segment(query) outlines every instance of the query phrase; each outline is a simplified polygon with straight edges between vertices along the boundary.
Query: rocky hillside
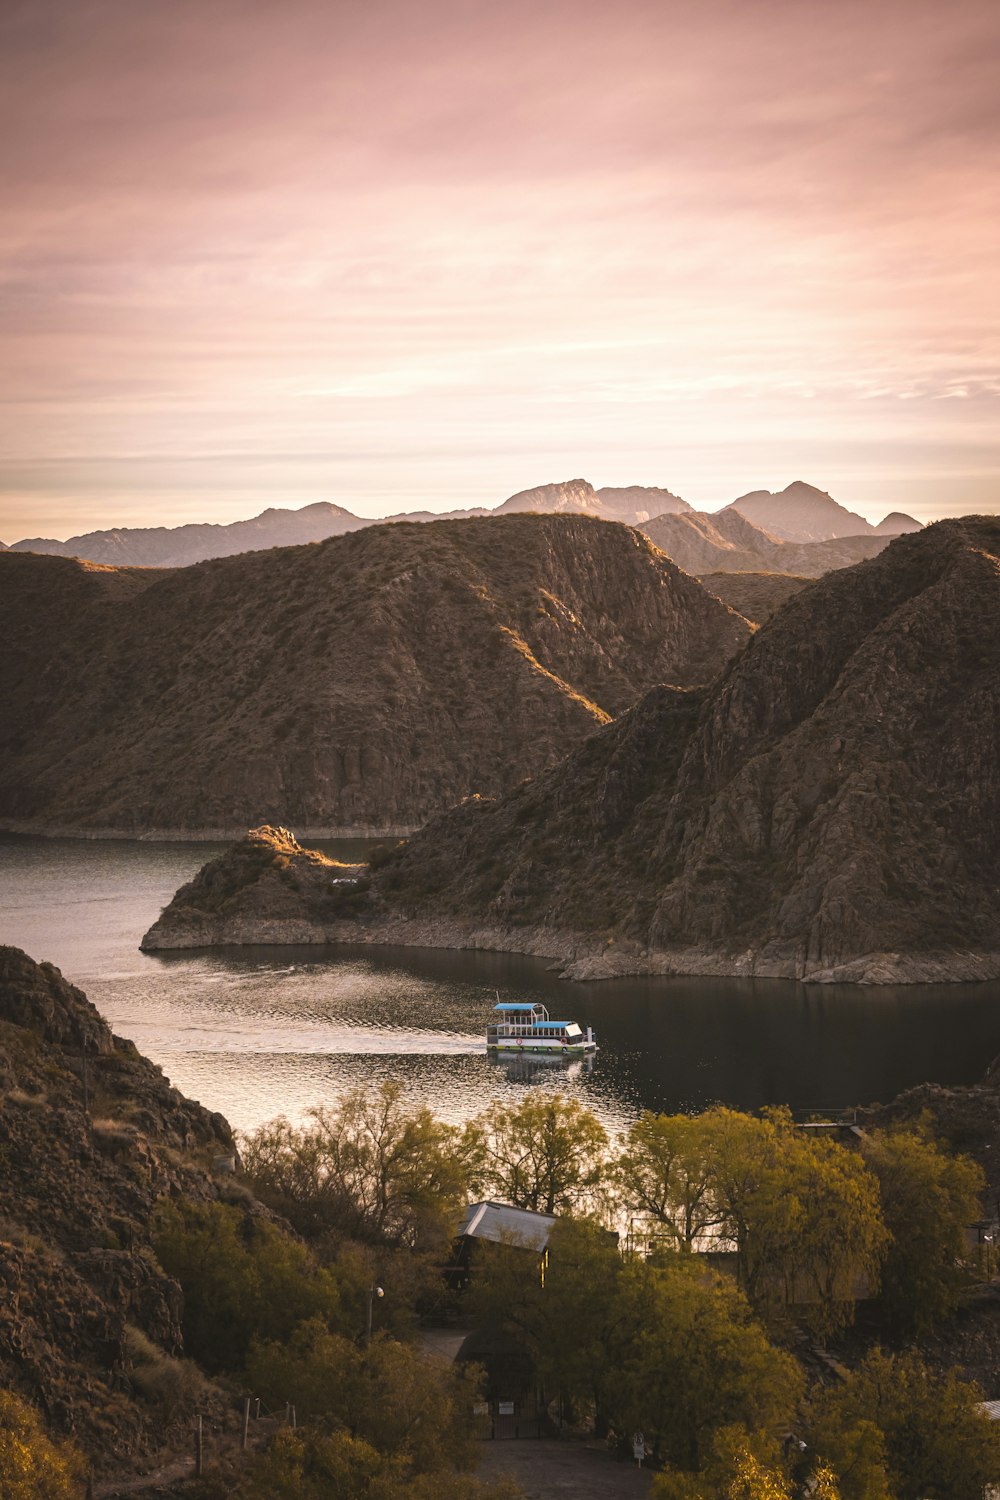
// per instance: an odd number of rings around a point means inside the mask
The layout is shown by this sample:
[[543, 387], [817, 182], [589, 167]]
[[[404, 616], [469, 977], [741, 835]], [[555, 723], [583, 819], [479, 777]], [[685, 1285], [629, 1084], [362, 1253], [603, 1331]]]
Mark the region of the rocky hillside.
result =
[[0, 948], [0, 1154], [3, 1162], [0, 1245], [0, 1387], [14, 1390], [40, 1409], [55, 1432], [73, 1436], [100, 1467], [159, 1450], [172, 1419], [189, 1425], [191, 1416], [178, 1389], [173, 1419], [143, 1403], [128, 1373], [133, 1329], [167, 1372], [196, 1386], [199, 1409], [210, 1413], [219, 1401], [202, 1378], [171, 1363], [181, 1346], [181, 1292], [148, 1251], [152, 1205], [165, 1194], [212, 1200], [224, 1195], [235, 1147], [225, 1119], [182, 1097], [130, 1043], [114, 1036], [85, 996], [48, 964], [37, 964], [18, 949]]
[[148, 952], [163, 948], [225, 946], [242, 943], [322, 943], [338, 921], [362, 910], [370, 883], [366, 866], [350, 866], [331, 860], [315, 850], [304, 849], [286, 828], [265, 826], [252, 830], [223, 855], [207, 863], [192, 881], [179, 889], [161, 919], [145, 935], [140, 946]]
[[0, 629], [5, 643], [0, 676], [5, 712], [0, 729], [0, 820], [19, 829], [237, 831], [264, 820], [308, 830], [378, 830], [411, 827], [471, 792], [495, 795], [546, 766], [660, 680], [689, 685], [711, 679], [749, 636], [749, 624], [679, 570], [635, 531], [586, 517], [512, 515], [477, 521], [384, 525], [309, 546], [223, 559], [176, 571], [121, 570], [12, 552], [0, 557]]
[[845, 567], [878, 554], [888, 544], [892, 534], [869, 530], [865, 535], [835, 537], [819, 541], [784, 541], [742, 515], [737, 509], [730, 507], [716, 513], [694, 512], [662, 515], [640, 525], [643, 532], [681, 568], [699, 577], [718, 572], [765, 572], [816, 578], [835, 568]]
[[766, 621], [790, 598], [812, 580], [804, 577], [768, 572], [723, 572], [703, 574], [701, 580], [708, 589], [727, 604], [753, 623], [760, 625]]
[[756, 636], [709, 689], [656, 688], [624, 717], [592, 736], [563, 761], [498, 801], [472, 800], [434, 820], [377, 871], [354, 935], [442, 945], [508, 948], [560, 957], [577, 976], [643, 971], [752, 974], [875, 982], [990, 977], [1000, 969], [1000, 519], [989, 517], [948, 521], [896, 540], [878, 557], [803, 588]]

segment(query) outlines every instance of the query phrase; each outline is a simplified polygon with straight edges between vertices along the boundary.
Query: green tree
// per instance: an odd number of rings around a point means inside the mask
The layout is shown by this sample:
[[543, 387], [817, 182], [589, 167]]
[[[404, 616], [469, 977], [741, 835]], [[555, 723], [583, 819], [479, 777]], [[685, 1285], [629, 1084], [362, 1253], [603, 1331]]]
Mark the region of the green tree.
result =
[[554, 1390], [574, 1404], [587, 1405], [592, 1411], [597, 1436], [604, 1436], [608, 1429], [622, 1344], [628, 1330], [621, 1292], [624, 1265], [614, 1236], [594, 1222], [564, 1220], [555, 1225], [549, 1239], [545, 1276], [534, 1304], [536, 1315], [533, 1329], [537, 1368], [547, 1390]]
[[622, 1280], [623, 1353], [616, 1388], [616, 1424], [622, 1431], [643, 1430], [675, 1466], [695, 1473], [703, 1467], [719, 1429], [738, 1425], [753, 1433], [788, 1424], [801, 1394], [804, 1378], [795, 1359], [771, 1346], [743, 1295], [729, 1280], [705, 1272], [687, 1258], [663, 1265], [634, 1264], [626, 1267]]
[[568, 1096], [536, 1090], [527, 1094], [521, 1102], [510, 1107], [497, 1103], [476, 1122], [487, 1144], [481, 1178], [488, 1191], [516, 1206], [549, 1214], [570, 1212], [584, 1206], [604, 1179], [607, 1136], [599, 1121], [586, 1107]]
[[319, 1317], [328, 1326], [339, 1327], [344, 1321], [338, 1284], [332, 1272], [316, 1263], [308, 1248], [266, 1219], [247, 1216], [228, 1204], [182, 1201], [161, 1205], [154, 1228], [153, 1246], [163, 1268], [180, 1282], [184, 1295], [183, 1327], [187, 1352], [212, 1372], [240, 1369], [253, 1338], [286, 1338], [301, 1321]]
[[380, 1453], [404, 1459], [409, 1473], [431, 1472], [444, 1467], [470, 1467], [476, 1450], [471, 1428], [471, 1409], [478, 1392], [474, 1378], [458, 1367], [429, 1360], [418, 1350], [388, 1338], [377, 1338], [365, 1351], [316, 1322], [300, 1325], [287, 1342], [254, 1343], [248, 1360], [247, 1377], [268, 1405], [276, 1407], [291, 1401], [300, 1417], [309, 1422], [343, 1427]]
[[817, 1417], [810, 1425], [813, 1444], [838, 1482], [841, 1500], [892, 1500], [884, 1434], [873, 1421], [849, 1414], [834, 1396], [821, 1401]]
[[81, 1456], [71, 1444], [55, 1442], [47, 1436], [36, 1411], [12, 1392], [0, 1390], [0, 1492], [5, 1500], [76, 1500], [81, 1491], [83, 1466]]
[[855, 1485], [844, 1453], [858, 1450], [857, 1434], [862, 1424], [869, 1424], [882, 1435], [887, 1492], [897, 1500], [981, 1500], [985, 1486], [1000, 1481], [1000, 1432], [981, 1408], [982, 1393], [955, 1371], [941, 1372], [930, 1369], [915, 1352], [895, 1356], [876, 1350], [869, 1354], [847, 1386], [829, 1393], [818, 1405], [812, 1426], [812, 1441], [841, 1481], [844, 1500], [881, 1496], [875, 1487], [863, 1492]]
[[233, 1500], [357, 1500], [363, 1496], [365, 1500], [518, 1500], [523, 1492], [507, 1481], [487, 1485], [468, 1472], [441, 1467], [427, 1474], [414, 1474], [402, 1459], [381, 1453], [370, 1444], [343, 1431], [328, 1433], [307, 1429], [280, 1432], [249, 1478], [236, 1491], [226, 1490]]
[[622, 1202], [630, 1212], [646, 1216], [665, 1229], [674, 1247], [689, 1253], [697, 1241], [719, 1223], [719, 1210], [712, 1190], [713, 1172], [709, 1130], [710, 1116], [657, 1115], [646, 1110], [630, 1128], [612, 1166], [612, 1178]]
[[472, 1128], [460, 1129], [436, 1120], [427, 1108], [406, 1106], [400, 1085], [389, 1080], [375, 1090], [362, 1087], [349, 1091], [333, 1106], [312, 1111], [309, 1125], [299, 1129], [278, 1118], [242, 1141], [243, 1169], [259, 1195], [307, 1236], [332, 1231], [360, 1240], [415, 1248], [430, 1243], [439, 1245], [468, 1195], [471, 1177], [482, 1155], [478, 1135]]
[[969, 1158], [950, 1155], [936, 1143], [927, 1131], [913, 1128], [876, 1133], [866, 1138], [862, 1147], [865, 1160], [879, 1182], [883, 1216], [891, 1237], [882, 1276], [881, 1305], [890, 1330], [907, 1337], [921, 1334], [955, 1310], [962, 1285], [968, 1278], [964, 1229], [980, 1216], [980, 1199], [986, 1183], [981, 1169]]
[[720, 1238], [735, 1248], [740, 1283], [760, 1314], [773, 1315], [790, 1302], [797, 1304], [798, 1315], [820, 1333], [828, 1333], [853, 1318], [855, 1285], [876, 1286], [887, 1237], [881, 1217], [877, 1183], [858, 1155], [826, 1138], [812, 1138], [795, 1128], [787, 1111], [771, 1110], [760, 1119], [720, 1108], [703, 1116], [706, 1156], [711, 1165], [711, 1188]]

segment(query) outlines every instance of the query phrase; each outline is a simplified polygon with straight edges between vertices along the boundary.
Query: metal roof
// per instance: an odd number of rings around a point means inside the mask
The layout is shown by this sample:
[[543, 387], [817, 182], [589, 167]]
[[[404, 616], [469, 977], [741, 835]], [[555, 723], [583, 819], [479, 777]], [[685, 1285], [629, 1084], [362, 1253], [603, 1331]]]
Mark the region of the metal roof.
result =
[[1000, 1420], [1000, 1400], [994, 1400], [985, 1402], [979, 1404], [979, 1409], [993, 1421]]
[[546, 1248], [551, 1231], [557, 1220], [555, 1216], [543, 1214], [501, 1203], [487, 1201], [470, 1205], [466, 1210], [457, 1232], [459, 1238], [467, 1237], [522, 1246], [540, 1252]]

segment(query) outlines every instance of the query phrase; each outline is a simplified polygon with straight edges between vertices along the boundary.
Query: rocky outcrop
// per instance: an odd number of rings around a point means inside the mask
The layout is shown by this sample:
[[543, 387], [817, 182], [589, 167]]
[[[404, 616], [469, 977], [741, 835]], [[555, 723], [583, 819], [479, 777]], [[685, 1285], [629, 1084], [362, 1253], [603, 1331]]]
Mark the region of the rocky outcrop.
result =
[[0, 689], [6, 710], [0, 725], [0, 821], [23, 830], [108, 831], [233, 829], [268, 820], [304, 828], [375, 831], [412, 827], [469, 793], [495, 795], [545, 767], [660, 680], [688, 684], [710, 680], [751, 634], [748, 623], [678, 569], [635, 530], [581, 516], [510, 515], [482, 521], [382, 525], [307, 547], [252, 553], [162, 574], [11, 553], [0, 556]]
[[[114, 1036], [85, 996], [49, 964], [37, 964], [19, 950], [0, 949], [0, 1385], [17, 1390], [42, 1410], [53, 1430], [74, 1436], [100, 1467], [156, 1450], [165, 1437], [163, 1412], [155, 1417], [136, 1396], [128, 1379], [127, 1328], [138, 1329], [168, 1358], [181, 1352], [181, 1292], [176, 1283], [164, 1273], [148, 1249], [152, 1208], [165, 1195], [211, 1200], [225, 1194], [228, 1176], [215, 1168], [231, 1164], [236, 1150], [227, 1121], [180, 1095], [131, 1043]], [[219, 1399], [200, 1381], [200, 1397], [210, 1411]]]
[[191, 882], [180, 888], [163, 914], [142, 939], [141, 947], [147, 951], [171, 948], [193, 948], [248, 943], [274, 944], [324, 942], [339, 920], [359, 908], [369, 887], [367, 866], [350, 866], [333, 861], [316, 851], [304, 849], [287, 829], [264, 826], [250, 831], [224, 855], [207, 863]]

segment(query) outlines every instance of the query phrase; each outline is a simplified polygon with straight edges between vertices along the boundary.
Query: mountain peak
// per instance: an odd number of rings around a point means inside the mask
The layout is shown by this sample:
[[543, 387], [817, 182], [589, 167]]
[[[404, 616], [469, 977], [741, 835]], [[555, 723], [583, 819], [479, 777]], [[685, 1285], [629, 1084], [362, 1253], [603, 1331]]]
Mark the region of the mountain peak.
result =
[[804, 542], [828, 540], [836, 537], [872, 535], [874, 529], [866, 519], [842, 506], [826, 492], [802, 480], [795, 480], [779, 493], [760, 490], [741, 496], [724, 510], [737, 512], [755, 525], [763, 528], [782, 541]]
[[907, 514], [895, 511], [885, 516], [881, 522], [874, 528], [875, 532], [882, 535], [896, 535], [909, 533], [923, 529], [922, 524]]

